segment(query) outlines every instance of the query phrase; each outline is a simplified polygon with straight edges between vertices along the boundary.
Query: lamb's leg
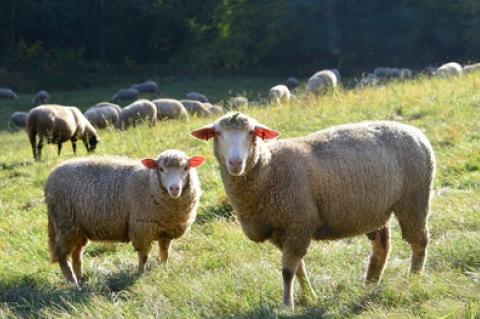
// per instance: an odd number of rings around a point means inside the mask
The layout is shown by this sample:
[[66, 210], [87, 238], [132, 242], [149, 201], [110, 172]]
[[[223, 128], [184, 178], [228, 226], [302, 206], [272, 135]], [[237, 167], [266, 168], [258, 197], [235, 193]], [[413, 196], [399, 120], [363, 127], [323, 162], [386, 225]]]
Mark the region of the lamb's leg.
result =
[[371, 240], [372, 246], [372, 253], [370, 257], [369, 262], [367, 274], [366, 278], [367, 282], [378, 283], [380, 279], [382, 274], [389, 254], [390, 248], [390, 236], [389, 227], [386, 223], [382, 228], [366, 235]]
[[171, 240], [169, 239], [161, 239], [160, 241], [159, 239], [159, 244], [160, 258], [162, 262], [167, 262], [169, 255]]
[[304, 297], [311, 298], [309, 299], [316, 300], [317, 296], [315, 292], [312, 287], [307, 275], [304, 259], [302, 258], [299, 263], [296, 273], [296, 277], [298, 280], [300, 284]]
[[57, 142], [57, 149], [58, 147], [57, 155], [59, 156], [61, 152], [62, 145], [63, 144], [59, 142], [58, 144]]

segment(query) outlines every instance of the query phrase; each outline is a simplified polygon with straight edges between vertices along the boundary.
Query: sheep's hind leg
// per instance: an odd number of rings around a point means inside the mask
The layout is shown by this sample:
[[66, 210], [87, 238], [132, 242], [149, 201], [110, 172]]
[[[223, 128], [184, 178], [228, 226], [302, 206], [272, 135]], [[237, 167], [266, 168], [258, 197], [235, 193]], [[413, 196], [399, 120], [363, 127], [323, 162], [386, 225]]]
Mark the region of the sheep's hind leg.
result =
[[78, 282], [81, 282], [83, 278], [83, 268], [82, 264], [83, 258], [83, 249], [87, 242], [87, 241], [86, 237], [82, 242], [82, 243], [75, 247], [71, 254], [72, 258], [72, 263], [74, 272], [76, 276]]
[[59, 156], [61, 152], [62, 144], [63, 143], [57, 143], [57, 149], [58, 147], [57, 155]]
[[160, 258], [162, 262], [167, 262], [169, 255], [171, 240], [169, 239], [162, 239], [157, 242], [159, 242], [159, 246]]
[[62, 271], [66, 279], [77, 286], [78, 282], [70, 264], [68, 260], [68, 254], [65, 254], [59, 257], [59, 264]]
[[380, 279], [382, 274], [389, 254], [390, 248], [390, 236], [389, 227], [386, 223], [382, 228], [366, 235], [371, 240], [372, 246], [372, 253], [370, 257], [369, 262], [367, 274], [366, 278], [367, 282], [374, 283], [378, 283]]
[[312, 287], [307, 275], [304, 259], [302, 258], [299, 263], [296, 273], [296, 276], [298, 280], [302, 290], [304, 297], [313, 301], [317, 300], [317, 296], [315, 292]]

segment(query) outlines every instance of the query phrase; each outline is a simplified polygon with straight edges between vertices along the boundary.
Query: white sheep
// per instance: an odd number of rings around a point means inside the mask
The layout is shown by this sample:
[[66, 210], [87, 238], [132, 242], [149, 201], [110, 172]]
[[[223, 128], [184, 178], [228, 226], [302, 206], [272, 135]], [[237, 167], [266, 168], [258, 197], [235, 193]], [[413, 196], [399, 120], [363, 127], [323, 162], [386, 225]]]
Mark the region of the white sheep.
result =
[[157, 109], [155, 105], [151, 101], [144, 99], [140, 99], [136, 101], [123, 108], [119, 115], [118, 119], [115, 125], [115, 128], [121, 130], [127, 130], [131, 124], [134, 127], [141, 122], [149, 120], [150, 127], [155, 126], [157, 122]]
[[157, 120], [172, 119], [177, 119], [188, 120], [189, 118], [188, 112], [180, 101], [173, 99], [162, 98], [158, 99], [152, 101], [155, 105], [157, 109]]
[[325, 93], [334, 89], [338, 86], [338, 81], [337, 77], [333, 71], [329, 70], [323, 70], [318, 72], [311, 76], [307, 82], [307, 90], [312, 93], [317, 95]]
[[[187, 100], [183, 99], [185, 100], [180, 100], [180, 101], [185, 108], [189, 113], [189, 114], [193, 116], [195, 115], [198, 117], [207, 117], [211, 115], [211, 113], [208, 107], [206, 106], [201, 102], [194, 100]], [[209, 102], [204, 102], [207, 103]]]
[[121, 112], [122, 108], [117, 104], [112, 103], [108, 102], [100, 102], [95, 105], [88, 108], [87, 111], [89, 111], [96, 108], [102, 108], [104, 107], [113, 108], [119, 113]]
[[242, 96], [237, 96], [232, 99], [230, 105], [231, 105], [231, 109], [236, 110], [241, 109], [248, 108], [249, 102], [247, 98]]
[[86, 111], [84, 115], [92, 125], [96, 128], [100, 129], [104, 129], [114, 124], [118, 121], [120, 112], [114, 107], [105, 106], [103, 107], [98, 107], [92, 108]]
[[480, 71], [480, 63], [475, 63], [477, 64], [466, 65], [463, 67], [463, 71], [464, 73], [468, 73]]
[[455, 62], [451, 62], [444, 64], [437, 69], [436, 74], [436, 75], [444, 77], [449, 76], [458, 76], [462, 74], [463, 70], [461, 65]]
[[213, 104], [213, 105], [210, 103], [203, 103], [203, 105], [207, 108], [211, 115], [220, 115], [224, 114], [224, 112], [223, 107], [217, 104]]
[[[167, 262], [171, 241], [182, 236], [195, 220], [197, 208], [201, 194], [200, 185], [195, 168], [199, 167], [205, 161], [201, 156], [188, 157], [182, 152], [175, 150], [168, 150], [163, 152], [155, 159], [132, 160], [124, 158], [106, 157], [91, 157], [66, 161], [57, 166], [49, 175], [45, 188], [45, 200], [48, 210], [48, 226], [49, 248], [52, 262], [58, 262], [66, 279], [75, 284], [81, 281], [83, 276], [82, 263], [82, 251], [88, 241], [131, 242], [138, 254], [138, 273], [144, 272], [152, 241], [159, 241], [161, 261]], [[69, 261], [71, 255], [73, 270]]]
[[121, 89], [115, 93], [112, 97], [112, 102], [116, 103], [121, 100], [134, 100], [138, 99], [139, 93], [139, 91], [133, 88], [130, 88], [126, 89]]
[[312, 240], [331, 240], [366, 234], [371, 241], [373, 248], [367, 273], [367, 281], [379, 282], [389, 251], [389, 219], [393, 213], [398, 219], [403, 237], [412, 248], [411, 273], [419, 273], [423, 270], [429, 236], [427, 222], [435, 168], [434, 152], [427, 138], [419, 129], [401, 123], [385, 121], [356, 123], [336, 126], [301, 137], [275, 141], [279, 133], [241, 113], [229, 113], [211, 124], [192, 132], [193, 137], [206, 140], [214, 137], [214, 154], [219, 164], [224, 188], [246, 236], [256, 242], [270, 241], [282, 251], [283, 301], [285, 305], [293, 307], [293, 278], [295, 274], [304, 292], [314, 297], [314, 293], [308, 280], [303, 259]]
[[283, 103], [287, 103], [291, 100], [291, 95], [290, 91], [287, 86], [283, 85], [279, 85], [273, 86], [270, 90], [268, 95], [270, 103], [277, 104]]

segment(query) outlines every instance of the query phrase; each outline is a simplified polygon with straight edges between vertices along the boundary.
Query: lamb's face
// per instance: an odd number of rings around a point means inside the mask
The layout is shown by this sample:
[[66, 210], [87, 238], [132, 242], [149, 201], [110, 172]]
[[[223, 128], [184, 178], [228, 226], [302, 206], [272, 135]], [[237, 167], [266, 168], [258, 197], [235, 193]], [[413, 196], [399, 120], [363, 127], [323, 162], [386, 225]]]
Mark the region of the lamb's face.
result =
[[159, 156], [156, 160], [152, 159], [143, 159], [142, 162], [145, 167], [156, 170], [160, 178], [161, 185], [168, 193], [170, 197], [175, 199], [180, 197], [185, 186], [188, 182], [188, 179], [191, 169], [201, 166], [206, 158], [200, 156], [196, 156], [189, 158], [182, 152], [171, 150], [173, 151], [167, 151], [159, 155]]
[[263, 125], [256, 123], [256, 121], [241, 113], [229, 113], [218, 120], [213, 124], [207, 126], [192, 132], [193, 137], [207, 140], [214, 136], [219, 160], [226, 168], [229, 174], [233, 176], [242, 176], [245, 172], [245, 170], [248, 160], [253, 152], [254, 143], [257, 138], [266, 139], [272, 139], [277, 137], [279, 133]]

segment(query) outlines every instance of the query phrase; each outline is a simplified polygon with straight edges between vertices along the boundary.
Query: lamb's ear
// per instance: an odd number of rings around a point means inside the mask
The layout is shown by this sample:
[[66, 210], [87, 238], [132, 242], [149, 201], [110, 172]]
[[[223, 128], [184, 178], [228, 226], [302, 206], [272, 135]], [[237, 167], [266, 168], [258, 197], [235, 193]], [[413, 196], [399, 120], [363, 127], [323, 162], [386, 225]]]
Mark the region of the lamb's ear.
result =
[[152, 169], [156, 169], [158, 168], [158, 164], [156, 160], [150, 158], [146, 158], [141, 160], [142, 164], [147, 168]]
[[200, 156], [194, 156], [188, 159], [188, 164], [190, 168], [195, 168], [199, 167], [204, 163], [206, 159], [204, 157]]
[[267, 140], [277, 138], [280, 134], [279, 132], [271, 129], [265, 126], [260, 124], [256, 124], [254, 129], [255, 135], [263, 139], [263, 140]]
[[207, 140], [215, 136], [215, 130], [213, 125], [211, 124], [191, 132], [191, 135], [196, 138], [199, 139]]

